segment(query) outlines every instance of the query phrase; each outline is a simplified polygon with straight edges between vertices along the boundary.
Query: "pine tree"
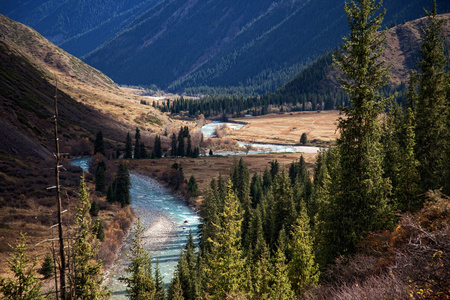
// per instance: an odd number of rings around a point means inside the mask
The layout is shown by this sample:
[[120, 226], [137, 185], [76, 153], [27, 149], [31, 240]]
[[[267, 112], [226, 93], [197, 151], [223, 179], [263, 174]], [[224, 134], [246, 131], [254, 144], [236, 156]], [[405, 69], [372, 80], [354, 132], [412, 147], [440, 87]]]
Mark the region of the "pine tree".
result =
[[134, 159], [141, 159], [141, 143], [140, 138], [141, 140], [140, 131], [138, 127], [136, 127], [135, 136], [135, 140], [134, 155]]
[[177, 269], [179, 278], [183, 292], [183, 297], [186, 299], [200, 299], [200, 293], [198, 281], [199, 276], [197, 272], [197, 257], [195, 253], [196, 248], [193, 237], [192, 231], [190, 231], [187, 242], [181, 254]]
[[289, 229], [296, 219], [297, 215], [295, 204], [293, 200], [293, 192], [290, 179], [288, 176], [287, 172], [283, 169], [281, 173], [277, 175], [274, 180], [272, 185], [273, 201], [273, 205], [271, 209], [271, 218], [273, 219], [272, 236], [272, 241], [276, 241], [280, 232], [281, 228]]
[[171, 150], [170, 155], [173, 157], [177, 156], [177, 137], [175, 133], [172, 134], [171, 143]]
[[140, 153], [139, 155], [140, 159], [147, 159], [149, 157], [144, 143], [142, 141], [139, 145], [139, 153]]
[[93, 229], [92, 231], [96, 238], [101, 241], [103, 242], [105, 239], [104, 224], [102, 220], [101, 219], [97, 219], [94, 224]]
[[411, 74], [411, 82], [413, 98], [409, 101], [413, 103], [416, 124], [415, 129], [416, 145], [415, 150], [417, 159], [419, 162], [419, 171], [422, 187], [424, 190], [441, 188], [445, 184], [444, 180], [446, 171], [446, 156], [449, 149], [449, 141], [448, 122], [450, 106], [447, 99], [447, 93], [449, 84], [446, 70], [448, 59], [445, 54], [445, 41], [442, 35], [443, 20], [437, 20], [436, 0], [432, 11], [428, 14], [427, 25], [423, 30], [423, 37], [420, 51], [419, 51], [421, 59], [418, 63], [419, 71], [415, 73]]
[[254, 299], [269, 299], [271, 291], [270, 286], [272, 278], [271, 269], [272, 267], [270, 261], [270, 252], [266, 244], [261, 250], [257, 263], [252, 265], [254, 270], [253, 271], [253, 283]]
[[210, 239], [211, 247], [211, 251], [208, 257], [207, 267], [205, 271], [208, 285], [208, 292], [211, 299], [224, 299], [238, 295], [241, 287], [244, 281], [244, 275], [242, 271], [245, 265], [245, 261], [241, 247], [241, 230], [242, 216], [239, 210], [239, 202], [234, 192], [231, 180], [228, 181], [227, 194], [223, 210], [219, 215], [219, 223], [214, 225], [216, 228], [216, 240]]
[[312, 236], [309, 224], [310, 223], [305, 203], [302, 203], [300, 213], [291, 231], [291, 239], [289, 243], [289, 248], [292, 258], [288, 263], [289, 275], [294, 290], [297, 296], [302, 297], [307, 290], [318, 283], [319, 275], [319, 271], [318, 266], [315, 261], [314, 248], [314, 240]]
[[130, 179], [129, 172], [126, 166], [122, 162], [118, 167], [117, 175], [116, 176], [113, 183], [112, 191], [114, 195], [113, 196], [113, 200], [119, 202], [122, 206], [123, 207], [130, 204], [130, 191], [129, 193], [130, 185]]
[[300, 140], [300, 144], [304, 145], [308, 143], [308, 141], [306, 133], [302, 133]]
[[132, 157], [132, 142], [131, 137], [129, 133], [129, 131], [127, 134], [126, 141], [124, 157], [124, 159], [131, 159]]
[[96, 137], [94, 144], [94, 154], [101, 153], [99, 154], [105, 155], [105, 151], [103, 137], [102, 131], [101, 130], [97, 132]]
[[158, 300], [166, 300], [166, 294], [164, 285], [163, 278], [160, 271], [159, 264], [159, 260], [156, 261], [155, 272], [155, 290], [156, 288], [155, 299]]
[[144, 229], [141, 225], [140, 218], [138, 217], [136, 224], [133, 228], [132, 234], [133, 235], [130, 247], [130, 252], [128, 255], [131, 259], [130, 265], [125, 270], [131, 275], [123, 279], [127, 285], [127, 297], [132, 300], [155, 299], [156, 289], [156, 284], [152, 274], [151, 258], [148, 253], [144, 248], [144, 244], [143, 237]]
[[79, 191], [79, 201], [77, 205], [77, 212], [75, 217], [74, 234], [74, 239], [71, 263], [73, 266], [73, 274], [68, 278], [73, 287], [72, 292], [72, 296], [77, 299], [105, 299], [109, 297], [109, 293], [106, 287], [102, 285], [103, 281], [102, 265], [101, 261], [92, 262], [98, 251], [96, 242], [92, 232], [91, 218], [89, 213], [90, 205], [88, 192], [83, 175], [81, 179]]
[[188, 182], [187, 189], [191, 196], [195, 197], [198, 196], [198, 186], [195, 178], [194, 175], [191, 175]]
[[21, 233], [21, 238], [19, 244], [15, 247], [9, 246], [12, 248], [13, 252], [7, 262], [9, 268], [12, 272], [14, 276], [13, 278], [8, 278], [0, 277], [0, 291], [3, 295], [2, 299], [9, 300], [26, 300], [31, 299], [36, 300], [45, 299], [42, 295], [40, 280], [35, 277], [35, 269], [37, 262], [35, 259], [32, 263], [27, 255], [28, 248], [27, 250], [25, 235]]
[[41, 268], [38, 270], [40, 274], [41, 274], [45, 277], [43, 278], [48, 278], [52, 276], [54, 273], [54, 268], [55, 268], [52, 256], [50, 253], [47, 253], [42, 264]]
[[98, 216], [100, 208], [99, 207], [96, 201], [94, 200], [91, 205], [89, 212], [91, 216], [95, 217]]
[[103, 192], [105, 191], [106, 183], [106, 177], [105, 173], [106, 169], [106, 165], [104, 161], [99, 161], [97, 165], [97, 167], [95, 175], [95, 190], [98, 191]]
[[381, 60], [385, 38], [384, 34], [377, 32], [381, 25], [385, 12], [374, 16], [381, 7], [381, 2], [376, 4], [377, 0], [352, 0], [344, 6], [351, 31], [349, 37], [344, 38], [343, 51], [335, 54], [334, 59], [335, 64], [345, 75], [346, 79], [340, 78], [341, 86], [350, 98], [351, 107], [342, 108], [346, 118], [340, 118], [338, 126], [340, 137], [337, 141], [337, 148], [339, 152], [336, 176], [332, 177], [333, 192], [330, 201], [333, 214], [329, 220], [327, 237], [332, 255], [354, 253], [360, 240], [367, 232], [385, 228], [388, 224], [392, 217], [387, 204], [390, 187], [389, 180], [383, 178], [382, 161], [382, 152], [380, 140], [380, 125], [377, 117], [383, 112], [387, 101], [379, 92], [380, 88], [388, 82], [388, 69]]
[[156, 158], [161, 158], [162, 156], [161, 140], [159, 135], [158, 134], [155, 138], [154, 149], [153, 151], [155, 159]]
[[277, 300], [287, 300], [294, 299], [294, 295], [288, 275], [288, 268], [286, 264], [286, 259], [284, 254], [282, 250], [278, 249], [275, 255], [275, 259], [272, 274], [272, 279], [271, 292], [270, 299]]
[[181, 129], [178, 135], [177, 144], [177, 156], [182, 157], [186, 156], [185, 155], [185, 145], [183, 132]]
[[187, 157], [191, 157], [192, 155], [193, 149], [192, 151], [192, 147], [191, 138], [189, 134], [187, 141], [186, 155]]
[[175, 272], [173, 279], [169, 288], [169, 295], [168, 299], [171, 300], [185, 300], [184, 295], [183, 297], [183, 292], [180, 280], [177, 272]]

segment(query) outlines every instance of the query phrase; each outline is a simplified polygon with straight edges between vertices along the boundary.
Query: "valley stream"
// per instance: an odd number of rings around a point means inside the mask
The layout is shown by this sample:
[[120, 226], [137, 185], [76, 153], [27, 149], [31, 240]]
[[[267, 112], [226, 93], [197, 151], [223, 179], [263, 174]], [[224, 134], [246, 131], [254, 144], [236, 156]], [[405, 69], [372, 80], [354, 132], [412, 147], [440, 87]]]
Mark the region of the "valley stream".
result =
[[[192, 231], [195, 243], [198, 239], [198, 227], [201, 218], [193, 210], [171, 191], [152, 178], [138, 173], [131, 172], [130, 176], [131, 186], [130, 190], [131, 202], [131, 207], [136, 216], [140, 218], [142, 225], [145, 229], [144, 233], [145, 247], [149, 252], [154, 266], [159, 260], [159, 268], [166, 286], [170, 283], [182, 249], [185, 245], [190, 231]], [[112, 292], [112, 299], [126, 299], [126, 285], [118, 279], [128, 275], [125, 270], [130, 261], [126, 254], [129, 252], [130, 236], [121, 247], [117, 260], [106, 272], [106, 283]], [[320, 147], [291, 146], [254, 144], [250, 144], [253, 149], [249, 154], [255, 153], [280, 152], [304, 152], [315, 153], [320, 151]], [[201, 130], [206, 137], [210, 137], [216, 128], [224, 123], [215, 122], [204, 126]], [[72, 159], [72, 164], [79, 166], [87, 172], [88, 168], [89, 158]], [[233, 129], [239, 129], [243, 125], [231, 123], [225, 124]], [[219, 155], [244, 154], [238, 152], [228, 153], [224, 152]], [[241, 148], [247, 143], [240, 143]]]
[[[140, 217], [141, 223], [145, 230], [143, 236], [146, 243], [145, 247], [149, 252], [152, 258], [154, 267], [158, 259], [159, 263], [159, 268], [163, 277], [163, 281], [167, 285], [171, 280], [180, 256], [181, 250], [185, 245], [191, 229], [196, 242], [198, 238], [198, 226], [200, 223], [200, 218], [183, 200], [175, 195], [156, 180], [150, 177], [131, 172], [130, 176], [131, 186], [130, 190], [131, 202], [131, 207], [137, 217]], [[118, 279], [127, 275], [125, 269], [129, 263], [129, 259], [126, 254], [129, 250], [130, 236], [122, 246], [116, 261], [106, 272], [106, 283], [112, 292], [112, 299], [126, 299], [126, 285]], [[72, 164], [81, 167], [87, 172], [88, 166], [89, 158], [72, 159]]]

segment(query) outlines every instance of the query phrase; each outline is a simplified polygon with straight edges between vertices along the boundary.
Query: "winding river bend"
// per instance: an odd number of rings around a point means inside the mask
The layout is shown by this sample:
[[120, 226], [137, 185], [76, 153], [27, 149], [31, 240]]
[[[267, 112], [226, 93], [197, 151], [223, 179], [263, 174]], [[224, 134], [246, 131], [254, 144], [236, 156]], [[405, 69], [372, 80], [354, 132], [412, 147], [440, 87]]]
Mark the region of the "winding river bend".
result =
[[[198, 237], [198, 226], [200, 223], [200, 219], [196, 213], [178, 197], [153, 178], [132, 172], [130, 175], [131, 186], [130, 190], [131, 202], [131, 207], [137, 217], [140, 217], [142, 225], [146, 229], [144, 233], [144, 237], [147, 243], [145, 248], [150, 252], [154, 264], [158, 260], [161, 273], [163, 275], [165, 284], [170, 283], [179, 258], [182, 247], [184, 247], [191, 229], [196, 240]], [[107, 278], [107, 283], [109, 287], [113, 292], [112, 299], [126, 299], [125, 294], [125, 285], [117, 279], [120, 277], [126, 275], [125, 268], [129, 264], [129, 260], [126, 256], [128, 249], [128, 243], [125, 243], [121, 248], [118, 259], [114, 266], [108, 271]], [[86, 172], [88, 169], [89, 158], [72, 159], [72, 164], [82, 167]]]
[[[150, 253], [154, 263], [158, 260], [161, 273], [165, 284], [170, 283], [180, 256], [181, 250], [185, 246], [190, 229], [196, 241], [198, 240], [198, 226], [200, 222], [199, 216], [179, 198], [153, 178], [140, 174], [131, 172], [130, 176], [131, 186], [130, 191], [131, 205], [136, 217], [140, 217], [142, 225], [145, 229], [144, 236], [147, 243], [146, 248]], [[115, 265], [106, 274], [107, 284], [113, 293], [112, 299], [126, 299], [126, 286], [117, 279], [126, 275], [125, 268], [130, 263], [126, 255], [130, 243], [126, 242], [122, 247]], [[321, 147], [295, 146], [287, 146], [268, 144], [252, 144], [239, 142], [239, 146], [252, 145], [252, 150], [247, 154], [253, 154], [273, 152], [293, 152], [316, 153], [321, 151]], [[225, 123], [215, 122], [204, 126], [201, 130], [206, 137], [210, 137], [216, 128]], [[72, 164], [81, 167], [87, 172], [88, 168], [89, 158], [72, 159]], [[243, 125], [234, 123], [226, 123], [228, 127], [236, 130], [242, 128]], [[216, 153], [222, 155], [233, 155], [246, 153], [242, 152], [228, 152]]]

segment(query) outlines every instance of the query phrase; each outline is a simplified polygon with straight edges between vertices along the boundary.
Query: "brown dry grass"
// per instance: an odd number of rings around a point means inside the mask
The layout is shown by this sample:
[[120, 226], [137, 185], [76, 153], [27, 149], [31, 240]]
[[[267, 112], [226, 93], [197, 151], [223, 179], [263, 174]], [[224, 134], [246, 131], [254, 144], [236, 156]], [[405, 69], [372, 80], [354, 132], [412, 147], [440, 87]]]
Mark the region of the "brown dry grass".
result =
[[269, 168], [269, 161], [277, 160], [282, 167], [287, 166], [294, 161], [298, 160], [302, 154], [312, 173], [312, 167], [315, 161], [317, 154], [303, 153], [281, 153], [279, 154], [261, 154], [257, 155], [227, 156], [207, 156], [194, 159], [190, 158], [168, 158], [128, 161], [131, 169], [150, 176], [157, 178], [161, 177], [163, 173], [169, 173], [171, 166], [176, 162], [181, 163], [182, 165], [185, 178], [188, 179], [193, 174], [201, 191], [207, 188], [212, 178], [216, 178], [221, 175], [226, 179], [229, 175], [230, 170], [234, 162], [239, 160], [242, 157], [248, 167], [250, 174], [256, 173], [262, 173], [266, 167]]
[[232, 119], [235, 121], [248, 123], [243, 128], [232, 132], [231, 136], [236, 139], [243, 141], [272, 143], [285, 144], [298, 144], [302, 133], [306, 133], [309, 141], [326, 142], [334, 141], [337, 137], [336, 126], [336, 122], [339, 116], [339, 111], [323, 111], [319, 112], [296, 112], [281, 114], [273, 114], [248, 118]]

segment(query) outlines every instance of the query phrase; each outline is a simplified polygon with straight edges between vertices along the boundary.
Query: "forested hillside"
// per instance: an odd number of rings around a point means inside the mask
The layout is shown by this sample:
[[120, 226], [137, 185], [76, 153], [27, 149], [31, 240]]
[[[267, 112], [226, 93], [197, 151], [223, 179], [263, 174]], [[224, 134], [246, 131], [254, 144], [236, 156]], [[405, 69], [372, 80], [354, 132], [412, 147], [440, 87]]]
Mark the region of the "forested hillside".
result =
[[142, 13], [154, 6], [159, 0], [142, 0], [120, 1], [115, 0], [87, 1], [79, 1], [75, 0], [63, 1], [40, 0], [34, 1], [8, 1], [0, 2], [0, 13], [20, 22], [32, 27], [52, 42], [74, 55], [80, 57], [92, 51], [113, 37], [119, 32], [126, 28], [135, 19]]
[[[103, 47], [85, 58], [88, 63], [100, 69], [120, 83], [141, 84], [154, 84], [164, 89], [168, 87], [172, 90], [182, 90], [188, 87], [190, 93], [209, 93], [213, 91], [203, 87], [235, 87], [230, 91], [248, 94], [259, 94], [276, 89], [291, 79], [302, 69], [320, 55], [338, 46], [343, 35], [347, 33], [346, 19], [342, 9], [344, 2], [327, 0], [315, 1], [259, 1], [257, 5], [238, 1], [225, 1], [204, 3], [178, 0], [169, 2], [165, 1], [138, 19], [130, 29], [120, 34]], [[431, 1], [390, 1], [385, 4], [388, 13], [385, 19], [385, 26], [407, 21], [424, 15], [423, 7], [431, 8]], [[440, 12], [447, 12], [449, 4], [445, 1], [440, 1]], [[223, 88], [217, 91], [224, 92]]]
[[[273, 93], [268, 93], [260, 97], [247, 97], [240, 95], [226, 96], [220, 95], [203, 97], [199, 100], [187, 100], [182, 98], [159, 107], [163, 111], [169, 111], [174, 114], [187, 113], [192, 117], [203, 113], [206, 117], [229, 116], [240, 116], [243, 112], [248, 114], [257, 115], [283, 111], [331, 110], [348, 104], [348, 97], [340, 87], [338, 79], [342, 75], [333, 64], [333, 55], [336, 51], [329, 51], [303, 70], [285, 85]], [[406, 99], [406, 90], [410, 72], [416, 68], [416, 61], [419, 56], [419, 52], [422, 33], [421, 30], [427, 18], [422, 18], [395, 26], [386, 30], [386, 48], [382, 56], [390, 66], [389, 72], [390, 76], [389, 84], [382, 88], [382, 92], [386, 95], [395, 95], [395, 101], [404, 104]], [[450, 37], [450, 14], [443, 14], [436, 17], [443, 21], [442, 37]], [[448, 42], [444, 45], [446, 52], [450, 50]]]
[[[0, 6], [0, 12], [16, 20], [32, 26], [45, 36], [72, 54], [85, 57], [85, 61], [103, 71], [118, 83], [150, 86], [155, 83], [160, 88], [193, 93], [224, 93], [237, 92], [249, 95], [273, 91], [282, 86], [318, 57], [338, 46], [343, 35], [347, 33], [346, 20], [343, 10], [344, 1], [325, 0], [315, 1], [300, 0], [296, 1], [278, 1], [266, 0], [251, 4], [240, 1], [221, 1], [205, 2], [190, 0], [165, 0], [158, 3], [154, 0], [133, 0], [125, 3], [111, 0], [97, 1], [72, 1], [58, 2], [41, 0], [37, 1], [3, 1]], [[421, 0], [395, 0], [384, 3], [387, 13], [383, 26], [390, 26], [424, 16], [423, 8], [431, 9], [431, 1]], [[438, 0], [439, 13], [449, 12], [450, 3], [444, 0]]]

